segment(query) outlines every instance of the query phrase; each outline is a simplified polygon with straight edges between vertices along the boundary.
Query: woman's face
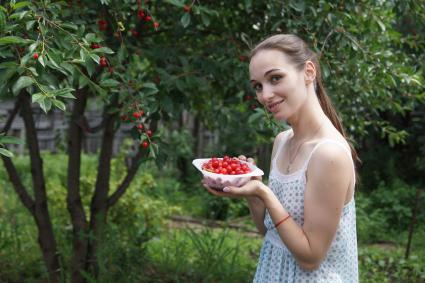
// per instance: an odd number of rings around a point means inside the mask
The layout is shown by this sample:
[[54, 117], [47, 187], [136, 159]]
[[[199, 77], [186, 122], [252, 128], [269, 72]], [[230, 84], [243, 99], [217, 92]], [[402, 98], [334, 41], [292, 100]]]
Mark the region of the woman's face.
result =
[[263, 104], [267, 110], [271, 112], [276, 120], [288, 120], [300, 107], [307, 98], [307, 90], [304, 73], [304, 69], [298, 70], [283, 52], [276, 50], [262, 50], [252, 57], [249, 67], [251, 84], [256, 92], [257, 98], [261, 104]]

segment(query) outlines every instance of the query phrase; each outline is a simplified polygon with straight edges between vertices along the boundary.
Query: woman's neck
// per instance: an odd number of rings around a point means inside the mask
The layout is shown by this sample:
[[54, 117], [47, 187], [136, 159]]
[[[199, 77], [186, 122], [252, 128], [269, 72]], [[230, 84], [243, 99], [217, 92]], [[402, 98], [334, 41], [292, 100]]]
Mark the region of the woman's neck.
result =
[[306, 101], [301, 107], [298, 112], [297, 116], [287, 121], [291, 126], [294, 134], [293, 138], [295, 142], [308, 140], [318, 136], [318, 132], [324, 128], [326, 123], [331, 123], [329, 119], [326, 115], [322, 109], [315, 93], [309, 97], [310, 101]]

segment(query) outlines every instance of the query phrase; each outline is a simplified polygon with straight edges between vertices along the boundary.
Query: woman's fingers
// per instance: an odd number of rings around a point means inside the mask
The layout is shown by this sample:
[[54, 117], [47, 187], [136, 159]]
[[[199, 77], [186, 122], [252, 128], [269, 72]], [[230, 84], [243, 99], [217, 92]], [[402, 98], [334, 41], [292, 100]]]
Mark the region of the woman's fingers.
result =
[[247, 161], [249, 163], [255, 164], [255, 160], [252, 158], [248, 158]]
[[247, 158], [243, 155], [239, 155], [241, 156], [238, 156], [238, 160], [239, 159], [243, 161], [246, 161]]

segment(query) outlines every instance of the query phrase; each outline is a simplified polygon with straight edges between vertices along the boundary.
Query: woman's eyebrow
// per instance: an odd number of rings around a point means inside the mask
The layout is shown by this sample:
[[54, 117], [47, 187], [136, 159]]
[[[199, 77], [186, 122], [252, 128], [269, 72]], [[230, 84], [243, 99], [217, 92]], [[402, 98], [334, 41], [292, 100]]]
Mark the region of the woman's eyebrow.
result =
[[[264, 77], [265, 77], [271, 72], [276, 71], [281, 69], [275, 68], [273, 69], [271, 69], [267, 71], [264, 73]], [[250, 81], [251, 83], [256, 80], [252, 79]]]

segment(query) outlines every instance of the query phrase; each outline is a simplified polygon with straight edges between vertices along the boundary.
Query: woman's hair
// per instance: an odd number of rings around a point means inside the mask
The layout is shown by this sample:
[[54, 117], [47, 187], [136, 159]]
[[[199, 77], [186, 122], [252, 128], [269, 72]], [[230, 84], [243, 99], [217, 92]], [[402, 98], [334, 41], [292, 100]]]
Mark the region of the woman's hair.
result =
[[295, 35], [289, 34], [278, 34], [270, 37], [259, 43], [251, 52], [251, 58], [261, 50], [278, 50], [286, 54], [291, 61], [299, 70], [303, 69], [307, 61], [311, 61], [315, 65], [316, 71], [315, 89], [321, 106], [324, 112], [331, 121], [334, 126], [344, 137], [347, 141], [350, 147], [353, 160], [357, 162], [361, 162], [357, 153], [346, 133], [338, 115], [334, 107], [323, 86], [321, 72], [317, 54], [311, 50], [301, 38]]

